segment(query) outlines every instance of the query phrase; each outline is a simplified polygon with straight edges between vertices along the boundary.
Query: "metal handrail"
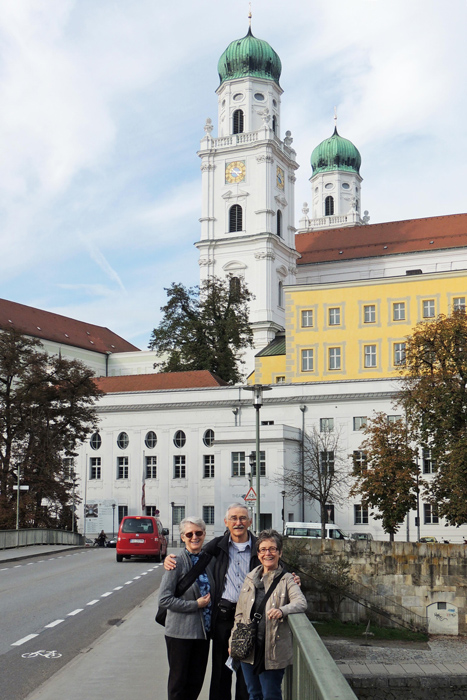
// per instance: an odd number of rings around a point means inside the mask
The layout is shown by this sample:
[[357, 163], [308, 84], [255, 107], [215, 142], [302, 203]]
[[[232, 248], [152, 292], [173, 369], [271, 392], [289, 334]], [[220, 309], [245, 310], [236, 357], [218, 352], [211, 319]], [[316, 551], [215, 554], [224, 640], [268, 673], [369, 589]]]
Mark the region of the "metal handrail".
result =
[[284, 700], [338, 700], [358, 700], [356, 696], [344, 677], [317, 633], [305, 613], [289, 615], [287, 619], [293, 635], [293, 647], [294, 659], [293, 666], [287, 667], [284, 682]]
[[84, 536], [78, 533], [65, 530], [50, 529], [44, 528], [27, 528], [29, 529], [11, 530], [0, 530], [0, 550], [4, 549], [34, 545], [46, 545], [50, 544], [71, 545], [80, 545], [84, 544]]

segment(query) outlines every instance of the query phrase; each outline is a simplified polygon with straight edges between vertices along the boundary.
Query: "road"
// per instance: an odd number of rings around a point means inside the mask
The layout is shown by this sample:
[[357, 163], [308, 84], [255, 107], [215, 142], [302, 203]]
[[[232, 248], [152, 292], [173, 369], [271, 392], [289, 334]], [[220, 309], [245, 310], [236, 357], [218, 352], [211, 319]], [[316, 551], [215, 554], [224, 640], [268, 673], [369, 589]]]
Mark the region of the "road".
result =
[[[64, 665], [88, 648], [112, 625], [118, 625], [126, 614], [137, 606], [159, 587], [163, 571], [162, 565], [142, 560], [125, 560], [121, 563], [115, 563], [115, 549], [91, 548], [44, 557], [7, 562], [0, 565], [0, 700], [21, 700]], [[37, 657], [24, 659], [24, 654], [40, 651], [57, 651], [56, 658]]]

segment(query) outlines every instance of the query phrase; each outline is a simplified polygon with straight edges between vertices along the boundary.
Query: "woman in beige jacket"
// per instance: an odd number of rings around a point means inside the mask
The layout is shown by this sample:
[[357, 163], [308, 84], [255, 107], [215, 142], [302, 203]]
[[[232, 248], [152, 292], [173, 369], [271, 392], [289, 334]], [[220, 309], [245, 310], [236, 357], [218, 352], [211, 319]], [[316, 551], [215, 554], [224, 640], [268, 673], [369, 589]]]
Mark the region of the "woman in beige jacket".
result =
[[[306, 611], [307, 605], [306, 599], [290, 573], [285, 573], [282, 577], [266, 603], [265, 611], [259, 623], [255, 649], [242, 663], [242, 669], [247, 686], [250, 700], [282, 700], [281, 686], [285, 668], [293, 662], [292, 634], [287, 622], [288, 615]], [[265, 530], [260, 533], [257, 542], [257, 552], [261, 565], [252, 570], [245, 579], [236, 608], [234, 630], [239, 622], [248, 623], [259, 606], [274, 579], [284, 571], [279, 563], [282, 552], [282, 537], [276, 530]]]

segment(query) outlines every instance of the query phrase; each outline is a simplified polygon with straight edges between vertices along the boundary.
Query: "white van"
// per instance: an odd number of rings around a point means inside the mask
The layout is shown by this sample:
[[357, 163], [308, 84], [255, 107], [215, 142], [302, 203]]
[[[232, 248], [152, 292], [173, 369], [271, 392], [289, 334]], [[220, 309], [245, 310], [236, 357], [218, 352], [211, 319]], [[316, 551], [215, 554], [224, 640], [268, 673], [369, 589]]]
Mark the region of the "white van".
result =
[[[321, 523], [301, 522], [287, 522], [285, 526], [285, 531], [284, 536], [292, 538], [321, 538]], [[334, 523], [325, 524], [326, 536], [327, 539], [336, 539], [340, 540], [349, 539]]]

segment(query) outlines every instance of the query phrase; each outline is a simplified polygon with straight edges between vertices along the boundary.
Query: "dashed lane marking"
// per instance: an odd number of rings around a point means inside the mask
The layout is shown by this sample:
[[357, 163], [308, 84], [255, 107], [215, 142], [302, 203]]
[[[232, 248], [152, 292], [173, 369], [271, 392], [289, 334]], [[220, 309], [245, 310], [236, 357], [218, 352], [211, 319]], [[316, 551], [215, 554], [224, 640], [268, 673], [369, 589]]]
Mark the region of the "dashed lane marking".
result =
[[10, 646], [19, 646], [34, 638], [38, 636], [38, 634], [31, 634], [17, 641]]
[[101, 598], [107, 597], [111, 595], [112, 595], [112, 591], [108, 592], [107, 592], [101, 595]]
[[130, 580], [130, 581], [125, 582], [124, 586], [125, 585], [130, 585], [133, 581]]
[[45, 624], [45, 628], [52, 628], [58, 625], [63, 622], [64, 622], [64, 619], [58, 619], [46, 625]]
[[86, 604], [87, 606], [91, 606], [99, 602], [98, 599], [96, 599], [91, 601]]
[[77, 609], [69, 613], [68, 614], [67, 616], [72, 616], [76, 615], [84, 610], [85, 609]]
[[113, 589], [115, 591], [121, 590], [124, 587], [122, 586], [118, 586]]

